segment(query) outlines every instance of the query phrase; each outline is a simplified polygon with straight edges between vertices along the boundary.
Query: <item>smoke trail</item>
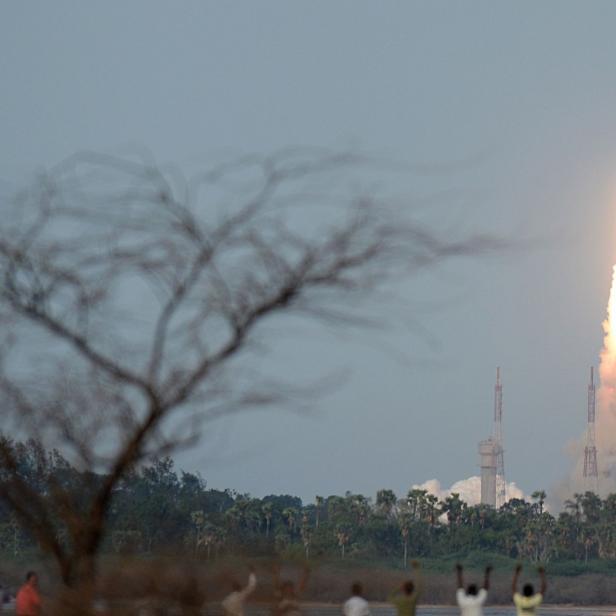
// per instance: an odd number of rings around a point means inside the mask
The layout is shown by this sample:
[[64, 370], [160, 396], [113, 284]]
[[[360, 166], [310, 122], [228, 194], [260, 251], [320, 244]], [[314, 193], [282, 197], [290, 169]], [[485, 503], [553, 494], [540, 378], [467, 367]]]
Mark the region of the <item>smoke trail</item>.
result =
[[605, 496], [616, 488], [616, 266], [614, 264], [606, 318], [602, 324], [604, 335], [603, 346], [599, 356], [599, 386], [596, 399], [597, 403], [595, 419], [598, 472], [598, 481], [595, 485], [592, 480], [587, 480], [583, 477], [585, 436], [570, 443], [568, 447], [570, 453], [575, 461], [574, 467], [569, 477], [555, 489], [557, 501], [553, 501], [559, 506], [575, 493], [598, 490], [600, 495]]
[[615, 440], [616, 430], [616, 264], [613, 268], [611, 288], [607, 308], [607, 317], [603, 323], [604, 339], [603, 348], [600, 354], [600, 363], [599, 367], [600, 385], [597, 395], [596, 437], [598, 452], [598, 463], [600, 479], [600, 492], [612, 491], [614, 484], [616, 461], [616, 444]]

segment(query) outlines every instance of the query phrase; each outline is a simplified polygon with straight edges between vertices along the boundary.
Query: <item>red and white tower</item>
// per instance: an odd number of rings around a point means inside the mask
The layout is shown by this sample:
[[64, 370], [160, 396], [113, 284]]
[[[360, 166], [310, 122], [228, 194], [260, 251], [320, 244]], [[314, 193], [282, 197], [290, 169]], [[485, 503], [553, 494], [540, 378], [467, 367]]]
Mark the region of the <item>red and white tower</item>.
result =
[[594, 368], [590, 367], [590, 382], [588, 386], [588, 402], [587, 429], [586, 444], [584, 452], [584, 464], [583, 473], [585, 488], [589, 491], [598, 492], [598, 477], [597, 454], [595, 439], [595, 406], [596, 400], [594, 380]]

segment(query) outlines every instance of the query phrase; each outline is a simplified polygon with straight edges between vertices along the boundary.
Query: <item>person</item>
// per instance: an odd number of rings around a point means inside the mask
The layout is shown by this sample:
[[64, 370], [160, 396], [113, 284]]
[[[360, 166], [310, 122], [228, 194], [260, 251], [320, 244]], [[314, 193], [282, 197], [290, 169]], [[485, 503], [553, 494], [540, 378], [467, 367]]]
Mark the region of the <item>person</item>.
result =
[[251, 567], [249, 572], [248, 583], [244, 588], [235, 580], [232, 581], [232, 591], [222, 602], [223, 609], [226, 616], [243, 616], [244, 610], [244, 604], [249, 595], [253, 593], [257, 584], [257, 578], [253, 567]]
[[301, 616], [301, 611], [299, 601], [299, 596], [304, 590], [308, 580], [310, 572], [309, 568], [305, 567], [296, 592], [294, 581], [288, 580], [280, 581], [280, 566], [274, 566], [274, 593], [276, 600], [276, 604], [273, 611], [276, 616]]
[[177, 599], [181, 607], [182, 613], [186, 616], [198, 616], [202, 614], [202, 609], [205, 599], [205, 595], [197, 580], [195, 573], [191, 571], [184, 571], [183, 582], [177, 585], [176, 593]]
[[464, 589], [463, 572], [463, 568], [461, 564], [456, 564], [457, 580], [457, 584], [456, 599], [462, 616], [482, 616], [483, 612], [483, 607], [486, 601], [489, 588], [489, 580], [492, 567], [488, 566], [485, 570], [483, 587], [479, 590], [477, 585], [473, 583], [469, 584], [466, 590]]
[[344, 616], [370, 616], [369, 604], [363, 596], [363, 588], [361, 583], [356, 582], [351, 585], [351, 597], [343, 604], [343, 612]]
[[401, 587], [400, 592], [389, 597], [389, 602], [396, 607], [398, 616], [415, 616], [417, 603], [421, 590], [421, 577], [419, 576], [420, 566], [418, 561], [413, 561], [411, 565], [416, 574], [416, 584], [411, 580], [405, 581]]
[[512, 583], [513, 600], [515, 605], [518, 616], [534, 616], [537, 608], [541, 605], [547, 586], [545, 571], [542, 566], [538, 570], [541, 582], [540, 593], [535, 593], [533, 585], [527, 582], [523, 587], [521, 594], [517, 592], [518, 580], [520, 573], [522, 570], [522, 565], [519, 564], [515, 570]]
[[15, 610], [16, 616], [39, 616], [41, 608], [41, 599], [38, 590], [38, 575], [33, 571], [29, 571], [26, 575], [26, 580], [19, 590], [16, 597], [16, 608]]

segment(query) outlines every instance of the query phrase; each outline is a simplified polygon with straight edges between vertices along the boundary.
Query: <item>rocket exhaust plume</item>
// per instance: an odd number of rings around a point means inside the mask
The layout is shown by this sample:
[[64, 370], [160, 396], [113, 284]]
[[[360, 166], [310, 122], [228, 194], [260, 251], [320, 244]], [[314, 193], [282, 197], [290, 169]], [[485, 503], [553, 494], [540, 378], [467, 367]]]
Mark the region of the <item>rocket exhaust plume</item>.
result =
[[[596, 411], [594, 415], [594, 426], [589, 423], [586, 436], [575, 443], [576, 464], [568, 481], [558, 490], [562, 498], [569, 498], [571, 494], [592, 491], [604, 496], [614, 491], [616, 484], [616, 265], [613, 266], [612, 280], [607, 309], [607, 316], [602, 325], [604, 334], [603, 347], [600, 353], [599, 370], [600, 385], [596, 397]], [[598, 476], [588, 476], [588, 468], [592, 466], [588, 452], [589, 446], [594, 444], [590, 442], [589, 429], [595, 433], [596, 453]], [[589, 422], [591, 413], [590, 408], [591, 403], [590, 394], [592, 383], [589, 387]]]
[[596, 420], [599, 475], [600, 481], [600, 491], [613, 486], [616, 475], [612, 470], [616, 470], [616, 348], [616, 264], [613, 268], [612, 281], [607, 310], [607, 317], [603, 323], [604, 337], [603, 349], [600, 354], [599, 374], [600, 378], [600, 385], [597, 397], [598, 406]]

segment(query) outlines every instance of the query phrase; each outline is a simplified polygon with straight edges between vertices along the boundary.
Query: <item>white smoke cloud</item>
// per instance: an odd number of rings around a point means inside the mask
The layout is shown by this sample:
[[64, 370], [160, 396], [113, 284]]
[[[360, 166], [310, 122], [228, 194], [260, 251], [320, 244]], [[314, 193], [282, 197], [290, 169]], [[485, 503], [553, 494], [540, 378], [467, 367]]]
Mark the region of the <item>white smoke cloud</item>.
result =
[[574, 465], [567, 479], [557, 486], [555, 504], [560, 507], [563, 501], [577, 492], [583, 493], [587, 490], [597, 491], [602, 497], [616, 490], [616, 292], [616, 266], [614, 264], [606, 318], [602, 323], [604, 334], [603, 347], [600, 353], [599, 372], [599, 386], [596, 399], [596, 439], [598, 470], [597, 480], [583, 478], [584, 460], [584, 447], [586, 443], [586, 434], [569, 444], [567, 448], [574, 461]]
[[[438, 479], [430, 479], [421, 484], [413, 484], [412, 489], [422, 489], [442, 500], [446, 498], [452, 493], [458, 493], [461, 499], [469, 505], [476, 505], [480, 503], [481, 497], [481, 480], [479, 476], [473, 476], [466, 479], [460, 480], [456, 482], [448, 488], [443, 487]], [[526, 498], [523, 492], [513, 481], [506, 484], [506, 490], [507, 500], [514, 498]]]

